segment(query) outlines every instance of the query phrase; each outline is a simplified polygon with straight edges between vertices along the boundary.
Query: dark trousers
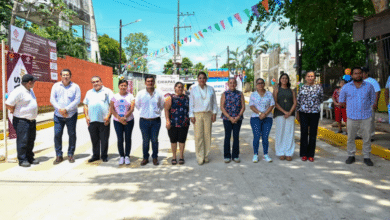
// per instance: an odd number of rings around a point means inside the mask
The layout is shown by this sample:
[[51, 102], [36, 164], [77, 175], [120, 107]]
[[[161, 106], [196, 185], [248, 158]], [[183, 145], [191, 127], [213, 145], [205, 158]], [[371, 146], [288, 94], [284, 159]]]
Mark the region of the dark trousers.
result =
[[100, 159], [100, 151], [101, 153], [101, 158], [103, 159], [107, 159], [108, 155], [107, 156], [108, 148], [108, 143], [110, 132], [110, 125], [105, 126], [103, 122], [91, 122], [88, 128], [90, 134], [91, 140], [93, 147], [93, 158]]
[[55, 135], [54, 139], [56, 154], [58, 156], [63, 156], [62, 147], [62, 138], [63, 132], [65, 125], [66, 125], [69, 137], [68, 157], [69, 156], [73, 156], [75, 151], [76, 145], [76, 130], [77, 118], [78, 114], [76, 113], [70, 118], [65, 118], [54, 115], [54, 129]]
[[26, 119], [21, 118], [13, 117], [13, 126], [15, 129], [17, 136], [16, 145], [17, 143], [17, 155], [19, 163], [19, 164], [23, 162], [24, 161], [28, 161], [30, 162], [34, 160], [34, 155], [33, 151], [34, 143], [36, 136], [36, 122], [35, 120], [31, 121]]
[[[315, 154], [316, 142], [320, 113], [307, 113], [299, 112], [300, 126], [301, 131], [300, 146], [300, 157], [306, 156], [307, 157], [314, 157]], [[310, 126], [310, 130], [309, 132], [309, 128]]]
[[[228, 159], [234, 158], [232, 159], [240, 157], [239, 156], [239, 134], [242, 122], [242, 120], [240, 120], [236, 123], [234, 125], [231, 121], [227, 120], [223, 120], [223, 122], [225, 130], [224, 149], [224, 158], [230, 158]], [[231, 134], [233, 130], [233, 142], [232, 155], [231, 153], [230, 146]]]
[[149, 154], [149, 146], [150, 140], [152, 143], [152, 148], [153, 152], [152, 157], [154, 159], [158, 157], [158, 138], [159, 132], [161, 125], [161, 119], [159, 118], [152, 120], [148, 120], [141, 118], [140, 119], [140, 129], [142, 133], [143, 143], [143, 157], [144, 159], [148, 159], [150, 155]]
[[[123, 125], [123, 124], [119, 122], [114, 120], [114, 127], [117, 135], [118, 145], [118, 151], [121, 157], [129, 156], [130, 155], [131, 147], [131, 140], [132, 132], [134, 125], [134, 119], [132, 120], [127, 122], [127, 125]], [[124, 148], [123, 143], [125, 140], [125, 151]]]

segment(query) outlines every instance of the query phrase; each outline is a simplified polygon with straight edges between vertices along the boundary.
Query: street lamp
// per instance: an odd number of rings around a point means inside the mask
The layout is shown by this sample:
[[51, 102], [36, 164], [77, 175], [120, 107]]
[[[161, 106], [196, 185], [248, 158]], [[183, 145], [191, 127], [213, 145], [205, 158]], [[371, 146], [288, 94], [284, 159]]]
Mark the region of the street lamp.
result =
[[122, 55], [121, 51], [122, 53], [122, 27], [124, 27], [131, 24], [136, 23], [141, 21], [141, 19], [139, 19], [137, 20], [124, 25], [122, 25], [122, 19], [120, 19], [119, 34], [120, 45], [119, 46], [119, 74], [120, 75], [122, 74], [121, 61]]

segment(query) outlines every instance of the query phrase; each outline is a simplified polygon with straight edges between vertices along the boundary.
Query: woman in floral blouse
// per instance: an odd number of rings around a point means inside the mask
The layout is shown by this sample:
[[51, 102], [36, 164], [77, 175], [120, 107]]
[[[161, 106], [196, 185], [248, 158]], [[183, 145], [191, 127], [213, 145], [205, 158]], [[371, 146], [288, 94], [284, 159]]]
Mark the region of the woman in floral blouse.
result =
[[264, 156], [263, 159], [267, 162], [272, 162], [271, 158], [268, 154], [268, 149], [269, 145], [268, 138], [272, 125], [273, 121], [272, 117], [273, 117], [272, 111], [275, 105], [274, 99], [272, 93], [269, 91], [265, 90], [265, 81], [260, 78], [256, 80], [256, 86], [257, 90], [251, 94], [250, 99], [249, 106], [253, 112], [250, 121], [254, 137], [253, 142], [253, 147], [254, 151], [253, 162], [256, 163], [258, 162], [258, 152], [260, 136], [262, 136], [263, 152]]
[[[245, 109], [245, 100], [243, 95], [241, 91], [236, 90], [237, 82], [235, 78], [229, 78], [228, 85], [229, 89], [222, 94], [221, 99], [221, 109], [222, 113], [221, 117], [223, 120], [225, 130], [224, 149], [224, 159], [225, 163], [229, 163], [233, 158], [233, 161], [238, 163], [240, 162], [239, 155], [239, 134]], [[231, 155], [230, 144], [231, 134], [233, 130], [233, 146], [232, 153]]]
[[[301, 125], [300, 154], [302, 161], [307, 161], [314, 162], [314, 157], [315, 151], [318, 126], [320, 115], [320, 106], [323, 101], [323, 89], [321, 85], [315, 84], [315, 74], [313, 71], [309, 71], [305, 76], [306, 84], [301, 87], [298, 94], [297, 103], [297, 118]], [[310, 133], [307, 132], [310, 126]]]
[[184, 152], [185, 144], [189, 128], [190, 123], [189, 114], [189, 97], [183, 93], [184, 89], [184, 84], [178, 81], [175, 85], [175, 94], [169, 95], [168, 96], [165, 101], [165, 106], [166, 126], [171, 143], [171, 147], [173, 155], [172, 165], [176, 165], [177, 163], [176, 155], [177, 147], [177, 142], [179, 142], [180, 153], [180, 157], [179, 164], [184, 164]]

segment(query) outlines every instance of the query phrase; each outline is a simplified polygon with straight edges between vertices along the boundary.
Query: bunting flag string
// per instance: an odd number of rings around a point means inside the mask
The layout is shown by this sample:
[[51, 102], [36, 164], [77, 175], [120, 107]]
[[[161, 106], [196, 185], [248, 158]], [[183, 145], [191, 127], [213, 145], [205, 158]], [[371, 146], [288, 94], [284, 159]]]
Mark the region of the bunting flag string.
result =
[[[160, 51], [160, 53], [168, 53], [172, 51], [174, 51], [176, 46], [182, 47], [182, 46], [191, 42], [192, 42], [192, 36], [196, 36], [194, 37], [199, 40], [204, 37], [204, 33], [213, 32], [213, 29], [212, 25], [200, 30], [185, 38], [180, 40], [176, 43], [169, 45], [149, 54], [146, 54], [141, 57], [140, 58], [144, 58], [151, 57], [155, 56], [156, 58]], [[248, 10], [248, 8], [242, 11], [247, 15], [248, 19], [249, 18], [253, 15], [257, 17], [260, 17], [259, 10], [259, 5], [258, 4], [251, 6]], [[241, 24], [243, 24], [243, 21], [240, 15], [240, 13], [237, 13], [232, 16], [229, 16], [227, 19], [231, 27], [234, 27], [233, 22], [233, 17]], [[215, 23], [214, 26], [216, 30], [221, 31], [221, 26], [224, 31], [227, 28], [224, 20], [220, 20], [220, 22], [219, 23]], [[271, 13], [269, 11], [269, 0], [262, 0], [261, 3], [267, 13]], [[279, 6], [283, 6], [281, 0], [274, 0]], [[292, 0], [288, 1], [292, 4]], [[139, 58], [134, 59], [136, 60], [139, 59]]]

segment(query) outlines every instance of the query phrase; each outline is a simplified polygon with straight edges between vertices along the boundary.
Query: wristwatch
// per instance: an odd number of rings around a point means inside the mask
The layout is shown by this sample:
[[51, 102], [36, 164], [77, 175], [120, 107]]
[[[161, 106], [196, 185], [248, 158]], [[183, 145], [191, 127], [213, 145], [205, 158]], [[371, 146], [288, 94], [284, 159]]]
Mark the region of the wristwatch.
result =
[[260, 111], [258, 115], [261, 116], [262, 113]]

